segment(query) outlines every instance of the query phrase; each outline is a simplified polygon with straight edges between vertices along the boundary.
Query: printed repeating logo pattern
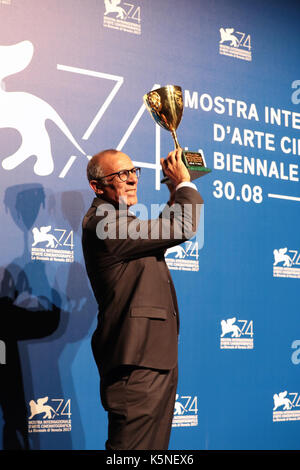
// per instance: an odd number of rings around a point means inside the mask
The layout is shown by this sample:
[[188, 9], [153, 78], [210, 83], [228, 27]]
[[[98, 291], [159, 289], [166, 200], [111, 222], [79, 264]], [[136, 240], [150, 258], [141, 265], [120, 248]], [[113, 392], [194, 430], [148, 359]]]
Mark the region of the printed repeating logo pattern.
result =
[[65, 229], [56, 228], [52, 230], [55, 234], [51, 233], [51, 226], [41, 226], [40, 228], [36, 227], [32, 228], [33, 240], [31, 251], [31, 259], [36, 260], [66, 262], [70, 263], [74, 261], [74, 240], [73, 230], [69, 231]]
[[173, 419], [172, 423], [172, 427], [181, 427], [198, 426], [198, 400], [197, 396], [179, 396], [179, 394], [176, 394], [176, 398], [175, 403]]
[[199, 242], [188, 241], [181, 245], [175, 246], [166, 250], [165, 257], [167, 265], [170, 270], [190, 271], [199, 271]]
[[251, 43], [251, 38], [250, 34], [246, 34], [242, 32], [237, 31], [233, 28], [224, 28], [220, 28], [220, 32], [219, 53], [225, 55], [239, 59], [250, 61], [252, 60]]
[[223, 349], [254, 349], [254, 341], [253, 320], [250, 321], [246, 320], [239, 320], [235, 317], [230, 318], [221, 320], [221, 325], [220, 348]]
[[273, 250], [274, 259], [273, 266], [273, 277], [295, 278], [300, 279], [300, 251], [296, 250], [289, 249], [286, 247], [282, 248], [276, 249]]
[[293, 392], [293, 393], [286, 391], [284, 391], [279, 393], [275, 393], [273, 396], [274, 405], [273, 410], [273, 422], [284, 421], [295, 421], [300, 420], [300, 394]]
[[112, 29], [139, 35], [141, 34], [141, 7], [133, 3], [125, 2], [121, 2], [121, 0], [104, 0], [104, 4], [105, 8], [103, 19], [103, 26]]
[[30, 414], [28, 418], [28, 432], [31, 433], [54, 432], [70, 432], [72, 428], [71, 417], [71, 399], [52, 398], [49, 402], [49, 397], [45, 396], [36, 400], [31, 399], [29, 403]]

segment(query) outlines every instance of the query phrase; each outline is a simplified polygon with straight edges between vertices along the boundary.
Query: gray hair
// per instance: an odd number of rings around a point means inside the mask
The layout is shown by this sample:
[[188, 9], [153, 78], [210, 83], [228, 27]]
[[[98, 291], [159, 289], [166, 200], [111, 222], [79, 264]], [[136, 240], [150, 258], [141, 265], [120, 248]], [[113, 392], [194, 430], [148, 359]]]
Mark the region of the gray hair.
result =
[[[87, 175], [88, 181], [89, 181], [101, 178], [105, 176], [104, 171], [101, 165], [101, 158], [104, 154], [109, 153], [114, 154], [118, 153], [118, 151], [114, 149], [109, 149], [102, 151], [92, 157], [87, 166]], [[102, 184], [105, 184], [104, 180]]]

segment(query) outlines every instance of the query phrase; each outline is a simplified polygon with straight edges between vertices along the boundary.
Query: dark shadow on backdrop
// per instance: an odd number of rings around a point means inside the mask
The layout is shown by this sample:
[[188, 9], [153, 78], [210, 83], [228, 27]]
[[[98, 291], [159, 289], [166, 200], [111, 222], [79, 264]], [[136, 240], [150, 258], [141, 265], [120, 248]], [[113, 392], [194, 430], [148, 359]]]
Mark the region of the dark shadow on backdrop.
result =
[[[18, 450], [22, 449], [26, 450], [30, 449], [28, 435], [28, 414], [25, 400], [24, 391], [23, 377], [18, 345], [19, 341], [39, 338], [43, 338], [50, 335], [57, 329], [59, 322], [59, 310], [54, 304], [52, 310], [45, 310], [42, 305], [45, 299], [40, 299], [41, 302], [40, 309], [31, 311], [25, 308], [13, 304], [14, 300], [18, 297], [18, 293], [15, 289], [14, 282], [9, 271], [5, 270], [0, 290], [0, 336], [5, 345], [5, 363], [0, 365], [0, 406], [2, 409], [4, 423], [3, 430], [3, 450]], [[4, 296], [9, 290], [14, 291], [15, 298]]]
[[[45, 197], [43, 188], [40, 184], [17, 185], [6, 189], [4, 200], [5, 208], [9, 211], [15, 224], [20, 228], [24, 236], [24, 252], [21, 257], [2, 270], [2, 280], [0, 286], [0, 339], [4, 342], [6, 355], [4, 364], [0, 364], [0, 405], [2, 409], [4, 423], [3, 428], [3, 450], [29, 449], [28, 426], [28, 412], [25, 401], [22, 364], [20, 357], [19, 346], [20, 341], [42, 338], [49, 336], [58, 328], [60, 315], [59, 307], [49, 299], [40, 297], [35, 299], [35, 307], [26, 308], [26, 296], [27, 301], [32, 292], [32, 286], [22, 266], [29, 259], [28, 244], [28, 231], [32, 228], [41, 207], [45, 205]], [[23, 301], [17, 306], [14, 302], [23, 295]], [[58, 296], [53, 290], [51, 296], [57, 302]]]
[[[95, 317], [95, 306], [84, 267], [78, 262], [55, 266], [55, 277], [51, 287], [48, 281], [45, 262], [36, 260], [32, 261], [29, 247], [32, 239], [31, 232], [40, 210], [47, 206], [49, 219], [53, 220], [56, 208], [68, 222], [74, 231], [79, 231], [84, 210], [84, 205], [81, 193], [74, 191], [58, 194], [51, 194], [46, 198], [44, 188], [38, 184], [25, 184], [6, 188], [4, 200], [5, 206], [17, 227], [23, 232], [24, 242], [24, 250], [22, 255], [16, 258], [4, 268], [0, 290], [1, 303], [0, 326], [0, 340], [5, 341], [7, 349], [6, 365], [0, 365], [0, 406], [2, 406], [4, 420], [3, 449], [37, 449], [41, 447], [40, 441], [43, 436], [38, 433], [30, 434], [30, 441], [27, 434], [28, 416], [28, 408], [25, 398], [42, 398], [33, 394], [40, 393], [44, 386], [48, 395], [55, 394], [56, 398], [64, 397], [58, 364], [63, 359], [64, 380], [67, 380], [69, 393], [72, 397], [72, 415], [76, 420], [76, 438], [80, 447], [84, 449], [84, 431], [81, 426], [80, 411], [76, 399], [76, 393], [70, 373], [72, 362]], [[72, 449], [71, 433], [60, 433], [59, 442], [63, 449]], [[57, 432], [47, 436], [47, 445], [57, 445]], [[31, 354], [30, 346], [31, 342], [38, 343], [40, 357]], [[26, 297], [36, 299], [37, 305], [34, 310], [27, 308]], [[67, 274], [66, 285], [63, 292], [60, 282], [62, 276]]]

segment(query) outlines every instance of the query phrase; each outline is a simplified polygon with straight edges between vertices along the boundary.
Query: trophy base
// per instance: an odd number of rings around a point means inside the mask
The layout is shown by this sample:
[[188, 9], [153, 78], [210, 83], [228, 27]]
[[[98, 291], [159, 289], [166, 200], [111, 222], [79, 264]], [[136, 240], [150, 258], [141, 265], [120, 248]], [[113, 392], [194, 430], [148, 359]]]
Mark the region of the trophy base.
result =
[[[204, 159], [202, 154], [198, 152], [184, 151], [182, 151], [182, 159], [189, 172], [192, 181], [211, 172], [211, 169], [207, 168], [204, 163]], [[166, 183], [169, 181], [167, 177], [164, 177], [161, 181], [161, 183]]]

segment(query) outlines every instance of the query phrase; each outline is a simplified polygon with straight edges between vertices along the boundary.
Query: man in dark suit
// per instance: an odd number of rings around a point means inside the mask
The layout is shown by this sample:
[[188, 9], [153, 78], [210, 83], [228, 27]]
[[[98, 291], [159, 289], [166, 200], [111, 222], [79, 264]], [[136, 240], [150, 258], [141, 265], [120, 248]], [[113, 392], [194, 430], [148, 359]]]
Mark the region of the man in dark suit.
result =
[[108, 438], [105, 449], [131, 450], [168, 449], [177, 385], [177, 354], [179, 322], [175, 289], [164, 258], [165, 250], [193, 237], [196, 232], [202, 199], [194, 184], [190, 182], [190, 176], [181, 158], [181, 150], [171, 151], [166, 159], [161, 159], [162, 169], [169, 180], [170, 200], [158, 218], [154, 220], [139, 220], [129, 211], [129, 207], [137, 203], [137, 186], [140, 169], [135, 168], [129, 156], [115, 150], [106, 150], [94, 156], [89, 162], [87, 172], [89, 183], [96, 196], [83, 221], [82, 243], [86, 267], [93, 291], [99, 306], [98, 325], [92, 337], [92, 349], [100, 374], [102, 404], [108, 412]]

